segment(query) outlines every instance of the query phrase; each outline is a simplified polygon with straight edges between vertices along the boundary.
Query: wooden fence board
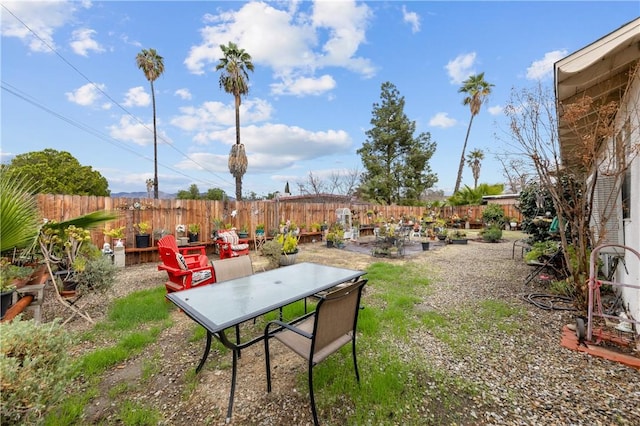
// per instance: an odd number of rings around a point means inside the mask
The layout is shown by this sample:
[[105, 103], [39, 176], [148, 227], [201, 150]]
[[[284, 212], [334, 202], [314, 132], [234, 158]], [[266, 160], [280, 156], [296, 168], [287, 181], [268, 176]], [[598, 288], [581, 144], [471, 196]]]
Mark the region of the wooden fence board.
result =
[[[198, 223], [201, 227], [200, 241], [208, 241], [212, 232], [214, 219], [222, 219], [224, 223], [239, 228], [243, 225], [248, 225], [250, 235], [254, 235], [256, 225], [263, 222], [267, 232], [278, 229], [280, 223], [289, 220], [299, 225], [306, 224], [308, 231], [312, 223], [330, 224], [336, 221], [336, 209], [349, 208], [352, 213], [352, 219], [358, 219], [361, 224], [373, 224], [379, 218], [399, 220], [403, 216], [419, 218], [429, 210], [424, 207], [388, 206], [328, 202], [310, 203], [287, 202], [286, 200], [234, 201], [188, 200], [164, 199], [158, 200], [143, 198], [118, 198], [41, 194], [36, 197], [42, 218], [60, 221], [67, 220], [98, 210], [117, 212], [118, 218], [109, 224], [109, 228], [126, 226], [126, 247], [134, 247], [135, 241], [134, 224], [143, 221], [148, 221], [156, 232], [162, 230], [166, 233], [175, 234], [176, 225], [183, 224]], [[482, 212], [486, 206], [447, 206], [437, 210], [444, 219], [456, 214], [461, 218], [468, 217], [471, 223], [481, 223]], [[517, 217], [520, 223], [521, 216], [514, 204], [501, 205], [507, 217]], [[92, 241], [101, 248], [105, 240], [101, 228], [92, 232]], [[370, 209], [376, 213], [370, 219], [366, 214]], [[235, 218], [230, 214], [234, 209], [237, 213]]]

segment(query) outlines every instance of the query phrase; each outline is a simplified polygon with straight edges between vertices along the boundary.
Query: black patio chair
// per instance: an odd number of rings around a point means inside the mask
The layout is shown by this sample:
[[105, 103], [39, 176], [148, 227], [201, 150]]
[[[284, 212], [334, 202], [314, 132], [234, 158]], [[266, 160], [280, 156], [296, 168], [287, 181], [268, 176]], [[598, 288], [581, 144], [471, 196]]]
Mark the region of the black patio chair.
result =
[[[312, 413], [315, 425], [319, 425], [315, 402], [313, 386], [313, 367], [348, 343], [352, 343], [352, 353], [356, 378], [359, 383], [359, 375], [356, 354], [356, 328], [362, 290], [368, 280], [364, 279], [347, 285], [323, 296], [318, 303], [315, 311], [288, 323], [276, 320], [269, 322], [265, 328], [265, 354], [267, 378], [267, 391], [271, 392], [271, 379], [269, 345], [270, 338], [275, 338], [308, 361], [308, 382]], [[271, 326], [278, 326], [275, 330], [271, 331]]]

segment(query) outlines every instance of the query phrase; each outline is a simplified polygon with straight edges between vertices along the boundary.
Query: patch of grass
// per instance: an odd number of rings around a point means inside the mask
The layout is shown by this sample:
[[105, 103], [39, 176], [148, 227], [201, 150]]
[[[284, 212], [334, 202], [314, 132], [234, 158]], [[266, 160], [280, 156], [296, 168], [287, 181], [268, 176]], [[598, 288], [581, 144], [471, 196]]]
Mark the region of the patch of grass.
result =
[[115, 300], [109, 310], [106, 321], [97, 324], [88, 332], [83, 333], [80, 337], [81, 341], [115, 340], [115, 344], [111, 347], [101, 348], [80, 357], [74, 364], [75, 378], [83, 377], [82, 392], [72, 393], [66, 398], [46, 416], [45, 424], [55, 425], [78, 424], [82, 416], [84, 408], [97, 393], [97, 387], [100, 375], [110, 368], [130, 358], [139, 354], [152, 343], [156, 341], [161, 332], [172, 325], [169, 315], [173, 305], [166, 303], [164, 295], [166, 291], [163, 285], [153, 289], [134, 292], [123, 298]]
[[81, 392], [73, 393], [56, 406], [46, 416], [43, 423], [47, 426], [58, 426], [77, 425], [82, 417], [86, 405], [88, 405], [93, 397], [97, 396], [97, 391], [95, 387], [92, 387]]
[[120, 382], [111, 387], [108, 392], [108, 395], [110, 399], [115, 399], [120, 395], [124, 394], [135, 388], [135, 385], [130, 383], [124, 382]]
[[505, 333], [514, 333], [523, 327], [522, 323], [525, 310], [512, 307], [502, 301], [492, 300], [484, 300], [478, 302], [475, 306], [441, 313], [432, 311], [423, 313], [421, 319], [422, 324], [428, 329], [439, 339], [444, 342], [458, 355], [463, 356], [469, 352], [470, 342], [489, 341], [488, 336], [494, 333], [498, 332]]
[[155, 353], [151, 359], [144, 359], [142, 367], [142, 376], [141, 374], [142, 379], [146, 381], [155, 374], [161, 371], [162, 360], [159, 354]]
[[146, 408], [130, 401], [126, 401], [119, 410], [118, 416], [121, 423], [125, 425], [147, 426], [156, 425], [163, 418], [161, 413], [156, 410]]
[[133, 293], [123, 298], [114, 301], [108, 315], [108, 328], [116, 330], [126, 330], [138, 327], [138, 326], [160, 321], [167, 319], [170, 311], [175, 308], [173, 304], [167, 303], [164, 296], [166, 291], [165, 287], [158, 287], [153, 289], [145, 290]]

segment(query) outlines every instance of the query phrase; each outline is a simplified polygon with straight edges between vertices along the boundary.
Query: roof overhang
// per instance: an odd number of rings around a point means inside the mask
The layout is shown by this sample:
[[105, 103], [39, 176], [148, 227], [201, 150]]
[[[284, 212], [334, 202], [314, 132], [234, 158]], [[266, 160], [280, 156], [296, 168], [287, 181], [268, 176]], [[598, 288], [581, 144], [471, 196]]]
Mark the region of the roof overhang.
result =
[[[562, 165], [571, 167], [576, 154], [577, 133], [563, 120], [564, 106], [574, 103], [585, 96], [591, 97], [594, 101], [594, 105], [602, 105], [612, 101], [621, 102], [630, 82], [630, 72], [640, 60], [640, 18], [630, 22], [593, 43], [559, 61], [554, 64], [555, 84], [555, 92], [557, 107], [559, 139]], [[579, 122], [581, 128], [587, 128], [595, 122], [598, 118], [594, 111], [586, 112]]]

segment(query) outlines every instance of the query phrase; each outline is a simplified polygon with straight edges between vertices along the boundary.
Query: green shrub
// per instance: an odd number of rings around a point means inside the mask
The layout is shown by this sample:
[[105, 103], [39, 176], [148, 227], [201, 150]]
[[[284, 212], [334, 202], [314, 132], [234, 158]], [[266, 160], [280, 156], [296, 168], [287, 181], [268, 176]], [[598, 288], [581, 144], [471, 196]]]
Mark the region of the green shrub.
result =
[[115, 282], [117, 268], [108, 257], [102, 256], [100, 255], [99, 257], [87, 259], [83, 272], [76, 274], [78, 284], [77, 291], [82, 292], [89, 290], [104, 292], [112, 288]]
[[0, 337], [1, 407], [0, 425], [35, 424], [45, 411], [59, 400], [65, 390], [70, 379], [70, 361], [68, 357], [70, 338], [64, 329], [56, 321], [41, 325], [36, 324], [34, 320], [23, 321], [18, 316], [13, 322], [0, 324]]
[[530, 249], [525, 255], [525, 261], [529, 262], [534, 261], [538, 261], [542, 258], [546, 257], [550, 257], [558, 251], [559, 246], [557, 241], [547, 240], [549, 241], [540, 241], [533, 244]]
[[271, 267], [275, 268], [279, 266], [280, 258], [282, 254], [283, 247], [275, 238], [264, 243], [262, 247], [262, 255], [267, 258]]
[[492, 226], [487, 229], [485, 229], [482, 233], [482, 237], [485, 241], [494, 243], [500, 241], [502, 238], [502, 230], [500, 227], [496, 226]]
[[482, 213], [482, 218], [485, 224], [490, 228], [496, 226], [501, 228], [505, 222], [504, 213], [502, 206], [497, 204], [488, 204]]

